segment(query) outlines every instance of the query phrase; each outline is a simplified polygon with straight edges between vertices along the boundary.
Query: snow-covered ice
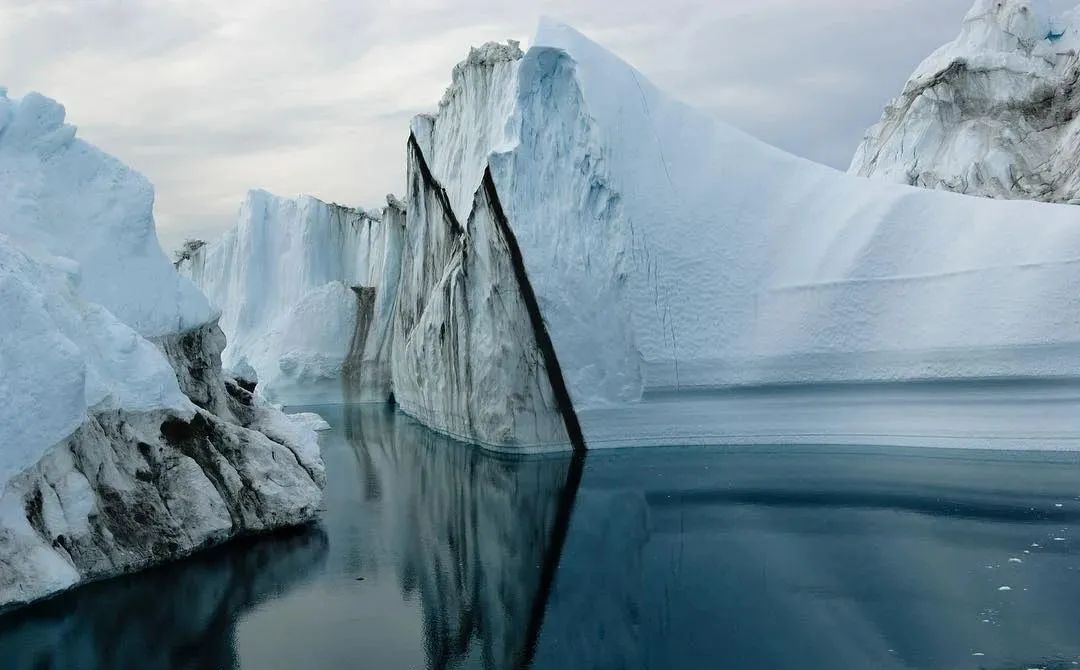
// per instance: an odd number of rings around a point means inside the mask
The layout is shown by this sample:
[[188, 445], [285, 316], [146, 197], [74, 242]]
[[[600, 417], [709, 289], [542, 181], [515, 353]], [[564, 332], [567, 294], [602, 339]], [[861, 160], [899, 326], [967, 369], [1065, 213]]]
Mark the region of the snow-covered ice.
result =
[[8, 236], [0, 234], [0, 300], [7, 325], [0, 340], [0, 422], [4, 445], [0, 452], [0, 484], [36, 462], [48, 449], [76, 430], [85, 421], [87, 412], [169, 410], [190, 418], [196, 408], [180, 390], [174, 371], [158, 349], [102, 307], [82, 299], [77, 290], [78, 276], [69, 275], [63, 263], [48, 265], [25, 254]]

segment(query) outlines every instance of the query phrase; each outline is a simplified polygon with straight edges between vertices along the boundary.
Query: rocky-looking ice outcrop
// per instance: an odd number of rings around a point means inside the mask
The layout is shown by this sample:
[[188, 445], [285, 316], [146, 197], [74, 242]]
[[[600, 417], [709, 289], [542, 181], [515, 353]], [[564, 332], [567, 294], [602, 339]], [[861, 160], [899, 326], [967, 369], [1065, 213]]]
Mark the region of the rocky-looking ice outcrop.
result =
[[[409, 140], [408, 211], [394, 320], [392, 375], [394, 398], [402, 409], [430, 427], [460, 439], [498, 448], [542, 450], [569, 446], [582, 447], [580, 429], [541, 310], [523, 264], [518, 243], [508, 223], [489, 173], [484, 172], [464, 223], [456, 216], [450, 196], [433, 174], [415, 134]], [[416, 125], [435, 125], [434, 119], [421, 116]], [[421, 131], [430, 143], [433, 129], [428, 126]]]
[[272, 401], [289, 404], [307, 404], [353, 400], [386, 400], [389, 396], [390, 313], [393, 307], [405, 214], [403, 204], [391, 196], [381, 214], [319, 201], [314, 197], [282, 198], [263, 191], [250, 191], [242, 206], [237, 224], [218, 240], [196, 249], [177, 265], [222, 312], [221, 325], [229, 340], [222, 357], [226, 368], [239, 372], [251, 369], [257, 375], [261, 394]]
[[0, 92], [0, 305], [6, 315], [0, 327], [0, 607], [32, 601], [84, 582], [175, 558], [237, 535], [301, 523], [315, 516], [325, 476], [312, 429], [258, 402], [245, 387], [223, 377], [219, 358], [224, 339], [206, 298], [173, 269], [158, 244], [152, 214], [153, 189], [143, 177], [80, 139], [64, 121], [64, 107], [35, 93], [15, 101]]
[[964, 20], [959, 37], [930, 55], [913, 73], [900, 95], [888, 104], [880, 121], [869, 129], [852, 162], [850, 172], [889, 181], [994, 198], [1025, 199], [1080, 204], [1080, 172], [1076, 158], [1080, 150], [1080, 56], [1080, 11], [1055, 16], [1044, 0], [977, 0]]

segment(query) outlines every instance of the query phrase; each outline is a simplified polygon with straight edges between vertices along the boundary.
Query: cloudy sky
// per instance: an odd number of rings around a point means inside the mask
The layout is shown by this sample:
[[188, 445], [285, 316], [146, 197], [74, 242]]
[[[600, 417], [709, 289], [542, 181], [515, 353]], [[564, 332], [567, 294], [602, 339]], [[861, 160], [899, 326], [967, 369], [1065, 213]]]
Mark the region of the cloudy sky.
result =
[[970, 0], [347, 0], [0, 0], [0, 83], [16, 96], [35, 89], [63, 102], [81, 135], [148, 175], [157, 188], [156, 214], [163, 245], [173, 249], [185, 236], [212, 237], [230, 224], [246, 189], [258, 186], [286, 196], [305, 192], [341, 203], [378, 206], [386, 193], [402, 191], [407, 120], [416, 113], [433, 109], [449, 80], [449, 71], [472, 44], [515, 37], [526, 44], [540, 14], [566, 21], [623, 56], [662, 87], [781, 148], [844, 169], [863, 132], [925, 54], [956, 36]]

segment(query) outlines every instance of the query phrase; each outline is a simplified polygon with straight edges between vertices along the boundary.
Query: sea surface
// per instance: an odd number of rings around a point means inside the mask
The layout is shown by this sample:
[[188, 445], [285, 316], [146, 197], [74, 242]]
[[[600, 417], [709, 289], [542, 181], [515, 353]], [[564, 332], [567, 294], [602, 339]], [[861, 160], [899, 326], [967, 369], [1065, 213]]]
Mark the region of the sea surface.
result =
[[523, 457], [492, 454], [436, 435], [385, 406], [315, 407], [334, 427], [321, 435], [329, 483], [319, 522], [281, 535], [240, 540], [180, 562], [85, 587], [0, 618], [0, 669], [228, 668], [261, 669], [421, 668], [800, 668], [1054, 669], [1080, 666], [1080, 453], [1025, 451], [822, 445], [648, 448]]

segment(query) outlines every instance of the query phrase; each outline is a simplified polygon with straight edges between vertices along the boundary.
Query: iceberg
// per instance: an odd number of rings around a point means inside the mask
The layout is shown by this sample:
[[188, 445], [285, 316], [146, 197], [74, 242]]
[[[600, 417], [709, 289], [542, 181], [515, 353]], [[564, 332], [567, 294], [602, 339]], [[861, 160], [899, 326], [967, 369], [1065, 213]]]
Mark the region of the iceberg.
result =
[[[546, 20], [527, 54], [513, 44], [476, 49], [458, 69], [436, 115], [419, 117], [412, 126], [415, 142], [458, 221], [471, 221], [486, 173], [520, 249], [525, 275], [534, 293], [587, 445], [627, 443], [626, 423], [608, 418], [613, 407], [644, 411], [642, 400], [664, 393], [699, 393], [732, 387], [797, 384], [1075, 377], [1080, 370], [1076, 263], [1080, 256], [1080, 215], [1071, 207], [1025, 202], [995, 202], [857, 178], [785, 153], [664, 95], [637, 71], [569, 27]], [[658, 423], [649, 436], [654, 444], [686, 440], [675, 416], [650, 415]], [[414, 191], [409, 190], [407, 233], [422, 220]], [[499, 402], [506, 390], [488, 387], [483, 402]], [[706, 437], [722, 428], [706, 421], [694, 429]], [[553, 412], [550, 403], [532, 402], [538, 411]], [[430, 424], [432, 418], [404, 406]]]
[[0, 300], [5, 316], [0, 337], [0, 608], [37, 600], [76, 585], [179, 557], [237, 535], [302, 523], [315, 516], [325, 478], [311, 418], [289, 419], [222, 374], [220, 354], [225, 342], [207, 299], [172, 267], [157, 241], [152, 213], [153, 189], [145, 178], [75, 136], [61, 105], [36, 93], [12, 100], [0, 89]]
[[237, 224], [217, 240], [196, 249], [178, 263], [178, 270], [203, 290], [221, 314], [221, 326], [229, 341], [222, 355], [225, 368], [257, 378], [261, 395], [273, 402], [295, 405], [359, 401], [385, 401], [389, 396], [390, 315], [395, 297], [404, 223], [404, 205], [391, 195], [381, 213], [323, 202], [311, 196], [283, 198], [257, 190], [249, 192], [240, 210]]
[[1001, 199], [1024, 199], [1080, 204], [1080, 172], [1074, 159], [1080, 149], [1080, 99], [1077, 95], [1077, 83], [1080, 79], [1080, 13], [1076, 10], [1057, 16], [1047, 2], [1024, 0], [977, 0], [963, 21], [960, 36], [931, 54], [913, 73], [899, 96], [888, 104], [880, 121], [868, 130], [850, 166], [851, 173], [895, 182]]

